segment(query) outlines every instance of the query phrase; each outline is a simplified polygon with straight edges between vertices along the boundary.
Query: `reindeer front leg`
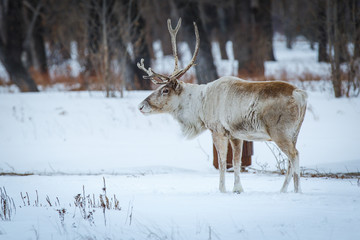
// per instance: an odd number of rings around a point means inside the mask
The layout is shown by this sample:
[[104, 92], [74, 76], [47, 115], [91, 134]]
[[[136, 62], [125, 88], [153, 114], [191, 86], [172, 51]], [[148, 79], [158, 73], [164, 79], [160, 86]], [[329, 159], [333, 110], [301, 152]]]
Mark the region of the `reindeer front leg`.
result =
[[220, 192], [225, 193], [226, 191], [225, 182], [226, 162], [227, 154], [228, 142], [228, 138], [223, 136], [222, 134], [217, 134], [219, 133], [212, 132], [212, 136], [214, 144], [218, 154], [218, 159], [220, 176], [219, 187]]
[[243, 145], [243, 141], [238, 139], [230, 139], [231, 146], [232, 146], [233, 155], [233, 159], [234, 179], [234, 185], [233, 192], [235, 193], [239, 193], [243, 192], [243, 188], [240, 181], [240, 175], [241, 161], [242, 149]]

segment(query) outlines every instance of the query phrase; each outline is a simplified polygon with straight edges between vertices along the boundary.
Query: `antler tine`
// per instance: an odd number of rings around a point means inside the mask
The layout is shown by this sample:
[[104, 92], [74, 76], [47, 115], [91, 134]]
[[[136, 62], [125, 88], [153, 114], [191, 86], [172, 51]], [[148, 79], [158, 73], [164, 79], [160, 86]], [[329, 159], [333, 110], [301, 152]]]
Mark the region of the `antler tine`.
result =
[[199, 51], [200, 39], [198, 30], [197, 26], [195, 22], [193, 22], [194, 26], [194, 28], [196, 39], [196, 43], [194, 53], [190, 63], [188, 64], [189, 65], [177, 73], [173, 74], [175, 75], [170, 77], [171, 78], [175, 77], [177, 79], [184, 75], [191, 67], [195, 65], [195, 61]]
[[[137, 67], [142, 70], [148, 74], [148, 76], [143, 76], [144, 79], [149, 79], [155, 84], [164, 84], [168, 82], [169, 81], [169, 77], [165, 76], [161, 74], [159, 74], [153, 71], [150, 67], [147, 70], [144, 65], [144, 61], [143, 57], [140, 61], [140, 64], [138, 61], [137, 66]], [[161, 80], [162, 81], [158, 81], [153, 78], [157, 78]]]
[[[167, 22], [168, 24], [168, 30], [170, 34], [171, 38], [172, 47], [173, 53], [173, 55], [175, 59], [175, 65], [174, 72], [169, 76], [162, 75], [155, 72], [149, 67], [147, 70], [144, 65], [144, 59], [141, 59], [140, 64], [138, 61], [137, 66], [137, 67], [147, 73], [148, 76], [143, 76], [144, 79], [151, 79], [152, 82], [156, 84], [165, 84], [171, 80], [176, 79], [178, 79], [186, 73], [191, 67], [195, 65], [195, 61], [199, 51], [200, 39], [198, 30], [197, 26], [195, 22], [193, 22], [196, 39], [196, 43], [195, 48], [192, 59], [191, 60], [189, 64], [184, 69], [180, 70], [179, 69], [178, 63], [178, 59], [176, 43], [176, 36], [180, 28], [181, 24], [181, 18], [180, 18], [175, 29], [172, 28], [170, 19], [169, 18]], [[158, 81], [154, 78], [157, 78], [161, 81]]]
[[152, 71], [151, 68], [147, 69], [145, 68], [144, 64], [144, 60], [143, 57], [140, 61], [140, 64], [138, 61], [137, 66], [137, 67], [142, 70], [148, 74], [148, 76], [151, 76], [152, 75]]
[[176, 26], [175, 29], [172, 28], [171, 21], [170, 19], [167, 20], [168, 26], [168, 30], [170, 34], [171, 38], [171, 42], [172, 46], [173, 54], [175, 61], [174, 73], [178, 71], [179, 70], [178, 65], [178, 58], [176, 42], [176, 36], [178, 31], [179, 31], [181, 24], [181, 19], [180, 17]]

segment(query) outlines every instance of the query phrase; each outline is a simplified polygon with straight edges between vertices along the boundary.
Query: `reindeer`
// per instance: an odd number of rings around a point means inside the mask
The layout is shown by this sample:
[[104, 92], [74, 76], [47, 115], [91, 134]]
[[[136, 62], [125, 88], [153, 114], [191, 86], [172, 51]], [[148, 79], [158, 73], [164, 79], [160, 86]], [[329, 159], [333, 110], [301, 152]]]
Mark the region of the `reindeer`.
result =
[[307, 93], [286, 82], [276, 81], [266, 81], [252, 82], [229, 76], [223, 77], [204, 85], [185, 83], [179, 80], [194, 64], [199, 51], [200, 39], [196, 23], [194, 22], [196, 41], [195, 51], [189, 64], [184, 69], [179, 69], [176, 41], [176, 36], [181, 24], [180, 18], [175, 29], [172, 28], [170, 19], [168, 19], [168, 29], [170, 34], [175, 65], [172, 75], [165, 75], [157, 73], [150, 68], [146, 69], [142, 60], [136, 66], [148, 74], [143, 79], [151, 79], [154, 83], [162, 86], [155, 91], [139, 104], [138, 108], [143, 114], [170, 113], [180, 124], [183, 134], [189, 138], [193, 138], [207, 129], [211, 131], [214, 144], [218, 153], [220, 177], [219, 188], [220, 192], [226, 192], [225, 183], [226, 160], [228, 141], [231, 145], [233, 150], [234, 186], [232, 192], [239, 193], [244, 192], [240, 180], [240, 157], [242, 152], [243, 140], [254, 141], [274, 141], [277, 145], [288, 157], [288, 168], [281, 192], [286, 192], [292, 177], [294, 181], [294, 192], [301, 192], [300, 184], [299, 155], [296, 145], [297, 139], [305, 114], [307, 102]]

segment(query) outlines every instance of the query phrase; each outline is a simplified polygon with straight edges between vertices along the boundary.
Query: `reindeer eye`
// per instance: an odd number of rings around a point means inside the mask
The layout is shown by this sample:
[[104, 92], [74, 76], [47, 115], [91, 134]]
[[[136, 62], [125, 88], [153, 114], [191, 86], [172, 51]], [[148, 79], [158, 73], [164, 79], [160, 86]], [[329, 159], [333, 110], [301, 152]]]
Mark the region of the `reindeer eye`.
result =
[[167, 88], [163, 88], [162, 90], [162, 94], [168, 94], [169, 93], [169, 89]]

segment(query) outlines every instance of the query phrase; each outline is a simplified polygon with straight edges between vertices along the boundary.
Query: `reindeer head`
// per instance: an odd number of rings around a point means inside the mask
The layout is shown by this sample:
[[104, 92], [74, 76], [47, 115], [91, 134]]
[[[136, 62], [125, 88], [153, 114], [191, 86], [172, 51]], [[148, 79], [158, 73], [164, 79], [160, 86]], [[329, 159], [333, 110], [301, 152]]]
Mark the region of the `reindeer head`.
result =
[[175, 29], [172, 28], [170, 19], [167, 20], [168, 26], [168, 30], [170, 34], [174, 59], [175, 59], [175, 66], [174, 70], [172, 74], [167, 76], [155, 72], [149, 67], [147, 70], [144, 66], [144, 61], [145, 60], [141, 59], [140, 63], [137, 63], [138, 68], [142, 70], [147, 73], [147, 76], [143, 76], [144, 79], [149, 79], [155, 84], [160, 85], [164, 85], [156, 90], [143, 101], [139, 105], [139, 110], [145, 114], [170, 112], [177, 108], [179, 103], [179, 96], [182, 90], [182, 84], [179, 80], [195, 63], [196, 58], [199, 50], [199, 41], [200, 43], [199, 35], [196, 23], [194, 21], [194, 25], [196, 40], [196, 45], [194, 53], [190, 63], [183, 69], [179, 69], [178, 62], [178, 57], [176, 43], [176, 36], [179, 29], [181, 25], [181, 18], [180, 18]]

